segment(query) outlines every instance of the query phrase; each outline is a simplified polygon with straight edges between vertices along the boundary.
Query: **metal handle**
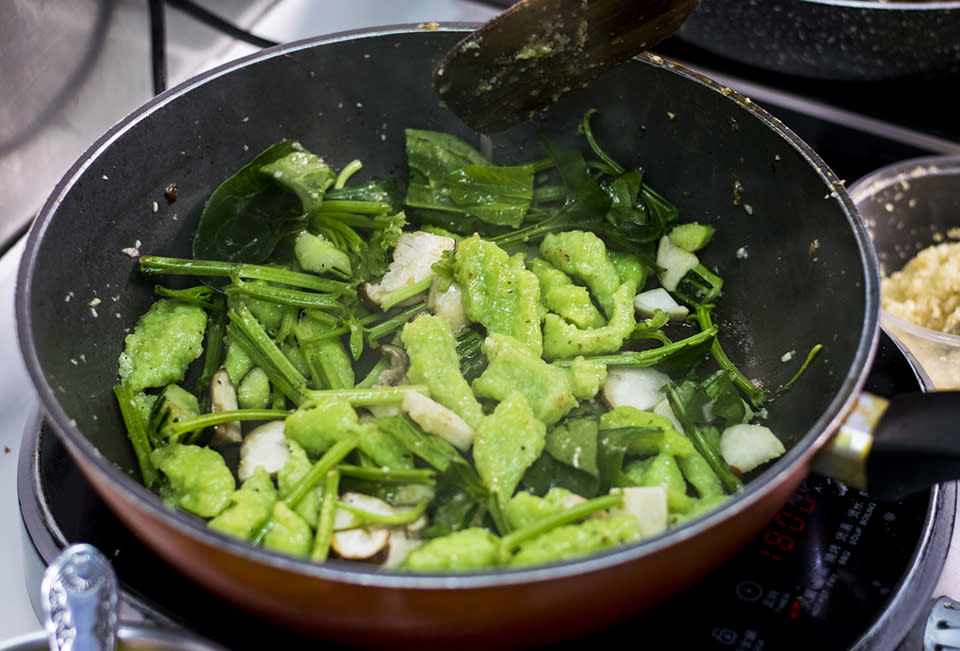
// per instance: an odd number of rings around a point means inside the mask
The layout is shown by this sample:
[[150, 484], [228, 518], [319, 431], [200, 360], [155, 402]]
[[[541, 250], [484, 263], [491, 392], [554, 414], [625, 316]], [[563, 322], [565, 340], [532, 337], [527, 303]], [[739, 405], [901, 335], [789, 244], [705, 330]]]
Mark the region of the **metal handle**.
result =
[[52, 651], [112, 651], [116, 648], [117, 632], [118, 581], [111, 564], [101, 552], [90, 544], [75, 544], [64, 549], [45, 571], [41, 587], [41, 595], [45, 616], [45, 626]]
[[960, 603], [946, 597], [940, 597], [935, 603], [928, 617], [924, 631], [923, 645], [924, 651], [947, 651], [960, 650]]

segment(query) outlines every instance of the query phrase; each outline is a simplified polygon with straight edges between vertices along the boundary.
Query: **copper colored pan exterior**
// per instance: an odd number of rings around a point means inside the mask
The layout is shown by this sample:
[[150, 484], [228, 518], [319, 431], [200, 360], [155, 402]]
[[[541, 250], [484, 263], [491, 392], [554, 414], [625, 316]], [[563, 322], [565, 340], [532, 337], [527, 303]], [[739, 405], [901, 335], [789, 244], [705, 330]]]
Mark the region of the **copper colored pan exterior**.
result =
[[[376, 648], [462, 648], [481, 649], [528, 646], [567, 639], [610, 625], [670, 598], [721, 565], [769, 522], [802, 480], [805, 474], [800, 466], [771, 485], [759, 501], [691, 537], [675, 541], [645, 558], [624, 563], [582, 564], [582, 569], [551, 570], [517, 581], [510, 578], [473, 588], [463, 588], [469, 581], [454, 580], [447, 588], [425, 580], [426, 587], [385, 588], [382, 584], [365, 585], [362, 581], [329, 582], [303, 569], [303, 565], [281, 557], [266, 559], [230, 541], [209, 540], [186, 533], [163, 512], [148, 508], [116, 489], [116, 485], [88, 466], [83, 469], [110, 507], [147, 545], [197, 583], [247, 611], [300, 632], [356, 646]], [[236, 547], [236, 553], [224, 553], [225, 546]]]
[[[367, 174], [405, 177], [403, 128], [445, 129], [468, 139], [476, 138], [438, 104], [429, 82], [433, 64], [468, 26], [428, 31], [402, 26], [281, 46], [216, 70], [158, 97], [104, 135], [67, 174], [43, 209], [28, 237], [16, 293], [19, 338], [26, 362], [48, 420], [99, 493], [124, 523], [170, 565], [214, 593], [254, 614], [321, 637], [372, 646], [506, 646], [547, 642], [603, 626], [662, 601], [708, 573], [761, 530], [806, 474], [810, 459], [839, 423], [861, 387], [874, 352], [879, 294], [877, 267], [867, 235], [844, 190], [820, 158], [775, 119], [728, 90], [658, 57], [640, 57], [602, 76], [588, 88], [568, 96], [539, 119], [496, 136], [493, 155], [499, 163], [538, 155], [540, 130], [562, 145], [578, 143], [574, 127], [587, 108], [598, 107], [597, 136], [614, 158], [645, 168], [649, 182], [679, 205], [683, 218], [717, 224], [707, 261], [725, 277], [725, 295], [717, 315], [729, 356], [750, 376], [773, 388], [789, 380], [798, 367], [781, 361], [789, 351], [801, 358], [818, 342], [825, 348], [799, 384], [770, 407], [769, 425], [790, 445], [788, 453], [718, 510], [646, 542], [576, 562], [509, 572], [445, 576], [414, 576], [334, 562], [319, 565], [265, 551], [209, 531], [201, 521], [169, 509], [140, 483], [111, 391], [123, 337], [152, 299], [153, 280], [140, 277], [128, 249], [159, 255], [188, 255], [190, 238], [204, 200], [222, 179], [268, 144], [294, 137], [338, 167], [359, 157]], [[163, 190], [175, 182], [177, 200], [166, 202]]]

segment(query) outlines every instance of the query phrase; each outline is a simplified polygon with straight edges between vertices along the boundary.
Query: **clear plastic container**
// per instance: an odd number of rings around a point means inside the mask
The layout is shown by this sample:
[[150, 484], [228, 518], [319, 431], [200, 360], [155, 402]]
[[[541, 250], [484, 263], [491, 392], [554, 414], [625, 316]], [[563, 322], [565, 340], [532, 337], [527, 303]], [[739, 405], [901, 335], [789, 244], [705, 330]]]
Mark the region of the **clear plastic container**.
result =
[[[900, 269], [922, 250], [934, 244], [960, 240], [960, 156], [951, 155], [910, 159], [877, 170], [858, 180], [849, 187], [849, 192], [870, 232], [883, 274], [887, 275]], [[960, 389], [960, 336], [925, 328], [881, 309], [880, 324], [916, 359], [937, 389]]]

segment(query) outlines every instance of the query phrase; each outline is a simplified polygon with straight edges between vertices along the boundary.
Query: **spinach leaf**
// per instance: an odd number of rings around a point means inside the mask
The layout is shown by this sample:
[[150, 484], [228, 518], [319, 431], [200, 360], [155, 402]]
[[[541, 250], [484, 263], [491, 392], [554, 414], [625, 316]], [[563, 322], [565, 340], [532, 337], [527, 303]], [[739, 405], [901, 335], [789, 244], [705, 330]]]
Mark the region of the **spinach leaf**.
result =
[[547, 434], [545, 445], [545, 450], [555, 459], [572, 467], [580, 470], [594, 477], [599, 477], [597, 462], [597, 438], [599, 426], [595, 419], [585, 418], [572, 418], [564, 421]]
[[721, 430], [732, 425], [749, 422], [754, 416], [754, 411], [738, 390], [732, 373], [725, 369], [720, 369], [704, 380], [702, 384], [703, 392], [713, 400], [711, 412], [714, 420]]
[[427, 130], [407, 129], [405, 133], [405, 145], [411, 179], [415, 184], [429, 184], [445, 177], [454, 170], [471, 165], [488, 165], [489, 161], [476, 149], [461, 139], [451, 134]]
[[446, 482], [441, 482], [435, 494], [429, 526], [420, 533], [426, 539], [445, 536], [457, 531], [469, 528], [479, 523], [482, 519], [484, 512], [481, 505], [475, 501], [468, 498], [467, 494], [454, 483]]
[[[541, 210], [543, 206], [534, 203], [527, 215], [528, 223], [517, 229], [491, 238], [502, 247], [529, 241], [537, 241], [548, 233], [568, 229], [590, 230], [606, 240], [628, 249], [642, 251], [644, 258], [652, 259], [650, 246], [678, 222], [679, 214], [677, 208], [645, 183], [643, 171], [639, 169], [625, 170], [606, 156], [598, 147], [593, 147], [601, 161], [588, 160], [576, 149], [560, 150], [550, 141], [544, 138], [543, 145], [551, 162], [552, 173], [559, 177], [562, 204], [560, 208]], [[554, 187], [549, 186], [551, 201], [556, 199]]]
[[572, 466], [557, 460], [551, 454], [542, 454], [525, 472], [521, 482], [524, 488], [533, 494], [541, 497], [545, 495], [553, 488], [564, 488], [583, 497], [590, 498], [599, 495], [601, 482], [598, 477], [577, 469]]
[[611, 197], [600, 185], [583, 156], [577, 149], [559, 150], [551, 141], [544, 139], [543, 145], [555, 167], [565, 191], [564, 198], [564, 228], [573, 227], [578, 221], [590, 224], [584, 228], [604, 227], [599, 217], [607, 213], [611, 204]]
[[679, 221], [679, 213], [676, 207], [644, 183], [644, 175], [641, 169], [633, 169], [617, 176], [604, 186], [610, 197], [610, 207], [605, 216], [606, 221], [625, 239], [636, 244], [656, 241]]
[[482, 374], [487, 366], [487, 360], [481, 348], [485, 337], [474, 327], [469, 327], [456, 336], [457, 352], [460, 363], [461, 373], [467, 381], [471, 382]]
[[609, 178], [605, 186], [611, 200], [611, 209], [605, 216], [606, 221], [611, 224], [623, 238], [634, 244], [656, 241], [679, 221], [679, 212], [677, 207], [647, 184], [644, 179], [644, 172], [640, 168], [629, 170], [615, 161], [601, 149], [592, 132], [591, 119], [599, 111], [591, 109], [586, 112], [578, 130], [584, 135], [593, 151], [601, 161]]
[[193, 258], [233, 262], [261, 263], [267, 259], [282, 239], [296, 230], [302, 220], [303, 210], [299, 199], [269, 176], [261, 173], [262, 168], [299, 150], [300, 146], [294, 141], [289, 140], [272, 145], [218, 186], [206, 203], [194, 236]]
[[387, 179], [375, 178], [365, 182], [341, 187], [328, 189], [325, 196], [326, 201], [380, 202], [389, 206], [391, 213], [396, 212], [402, 208], [402, 194], [399, 189], [396, 180], [391, 178]]
[[422, 130], [406, 130], [406, 149], [409, 171], [409, 180], [405, 202], [406, 207], [415, 212], [420, 219], [463, 233], [477, 229], [467, 225], [478, 222], [495, 226], [517, 227], [521, 224], [534, 197], [534, 169], [532, 165], [510, 166], [493, 166], [472, 146], [448, 134]]
[[456, 169], [444, 179], [442, 188], [443, 196], [448, 198], [452, 204], [448, 209], [468, 214], [492, 225], [517, 227], [522, 223], [533, 198], [534, 175], [532, 166], [483, 166], [473, 165]]
[[293, 192], [300, 200], [302, 213], [311, 213], [318, 209], [324, 200], [326, 191], [334, 184], [337, 174], [317, 155], [302, 149], [298, 149], [267, 163], [261, 168], [260, 173], [272, 178], [275, 182]]
[[730, 416], [730, 399], [724, 395], [729, 391], [736, 391], [732, 382], [728, 386], [721, 382], [709, 385], [711, 392], [694, 379], [687, 379], [679, 385], [673, 385], [668, 388], [667, 395], [671, 407], [686, 434], [693, 443], [699, 453], [707, 462], [722, 483], [727, 492], [734, 493], [743, 488], [743, 482], [724, 460], [719, 447], [720, 431], [725, 425], [722, 419], [718, 422], [713, 418], [712, 409], [704, 409], [709, 405], [721, 404], [721, 411], [726, 411], [726, 417]]
[[587, 416], [569, 418], [547, 433], [545, 451], [525, 473], [522, 481], [525, 488], [537, 496], [544, 496], [551, 488], [558, 487], [567, 489], [581, 496], [589, 498], [598, 495], [601, 485], [597, 463], [597, 438], [599, 427], [597, 417]]
[[665, 432], [660, 427], [623, 427], [599, 430], [598, 438], [597, 464], [600, 478], [606, 487], [631, 486], [633, 482], [624, 471], [625, 463], [629, 457], [646, 457], [656, 454], [664, 449], [665, 441]]

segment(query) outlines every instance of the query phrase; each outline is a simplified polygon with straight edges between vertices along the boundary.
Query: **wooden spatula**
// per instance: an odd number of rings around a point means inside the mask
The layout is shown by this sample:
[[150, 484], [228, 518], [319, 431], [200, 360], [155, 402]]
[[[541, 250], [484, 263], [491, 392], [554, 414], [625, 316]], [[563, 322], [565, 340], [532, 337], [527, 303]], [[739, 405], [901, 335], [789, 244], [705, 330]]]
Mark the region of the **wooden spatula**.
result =
[[483, 133], [502, 131], [535, 115], [566, 93], [584, 86], [604, 71], [656, 45], [678, 29], [699, 4], [700, 0], [520, 0], [492, 20], [468, 35], [446, 54], [433, 71], [434, 86], [445, 106], [476, 131]]

